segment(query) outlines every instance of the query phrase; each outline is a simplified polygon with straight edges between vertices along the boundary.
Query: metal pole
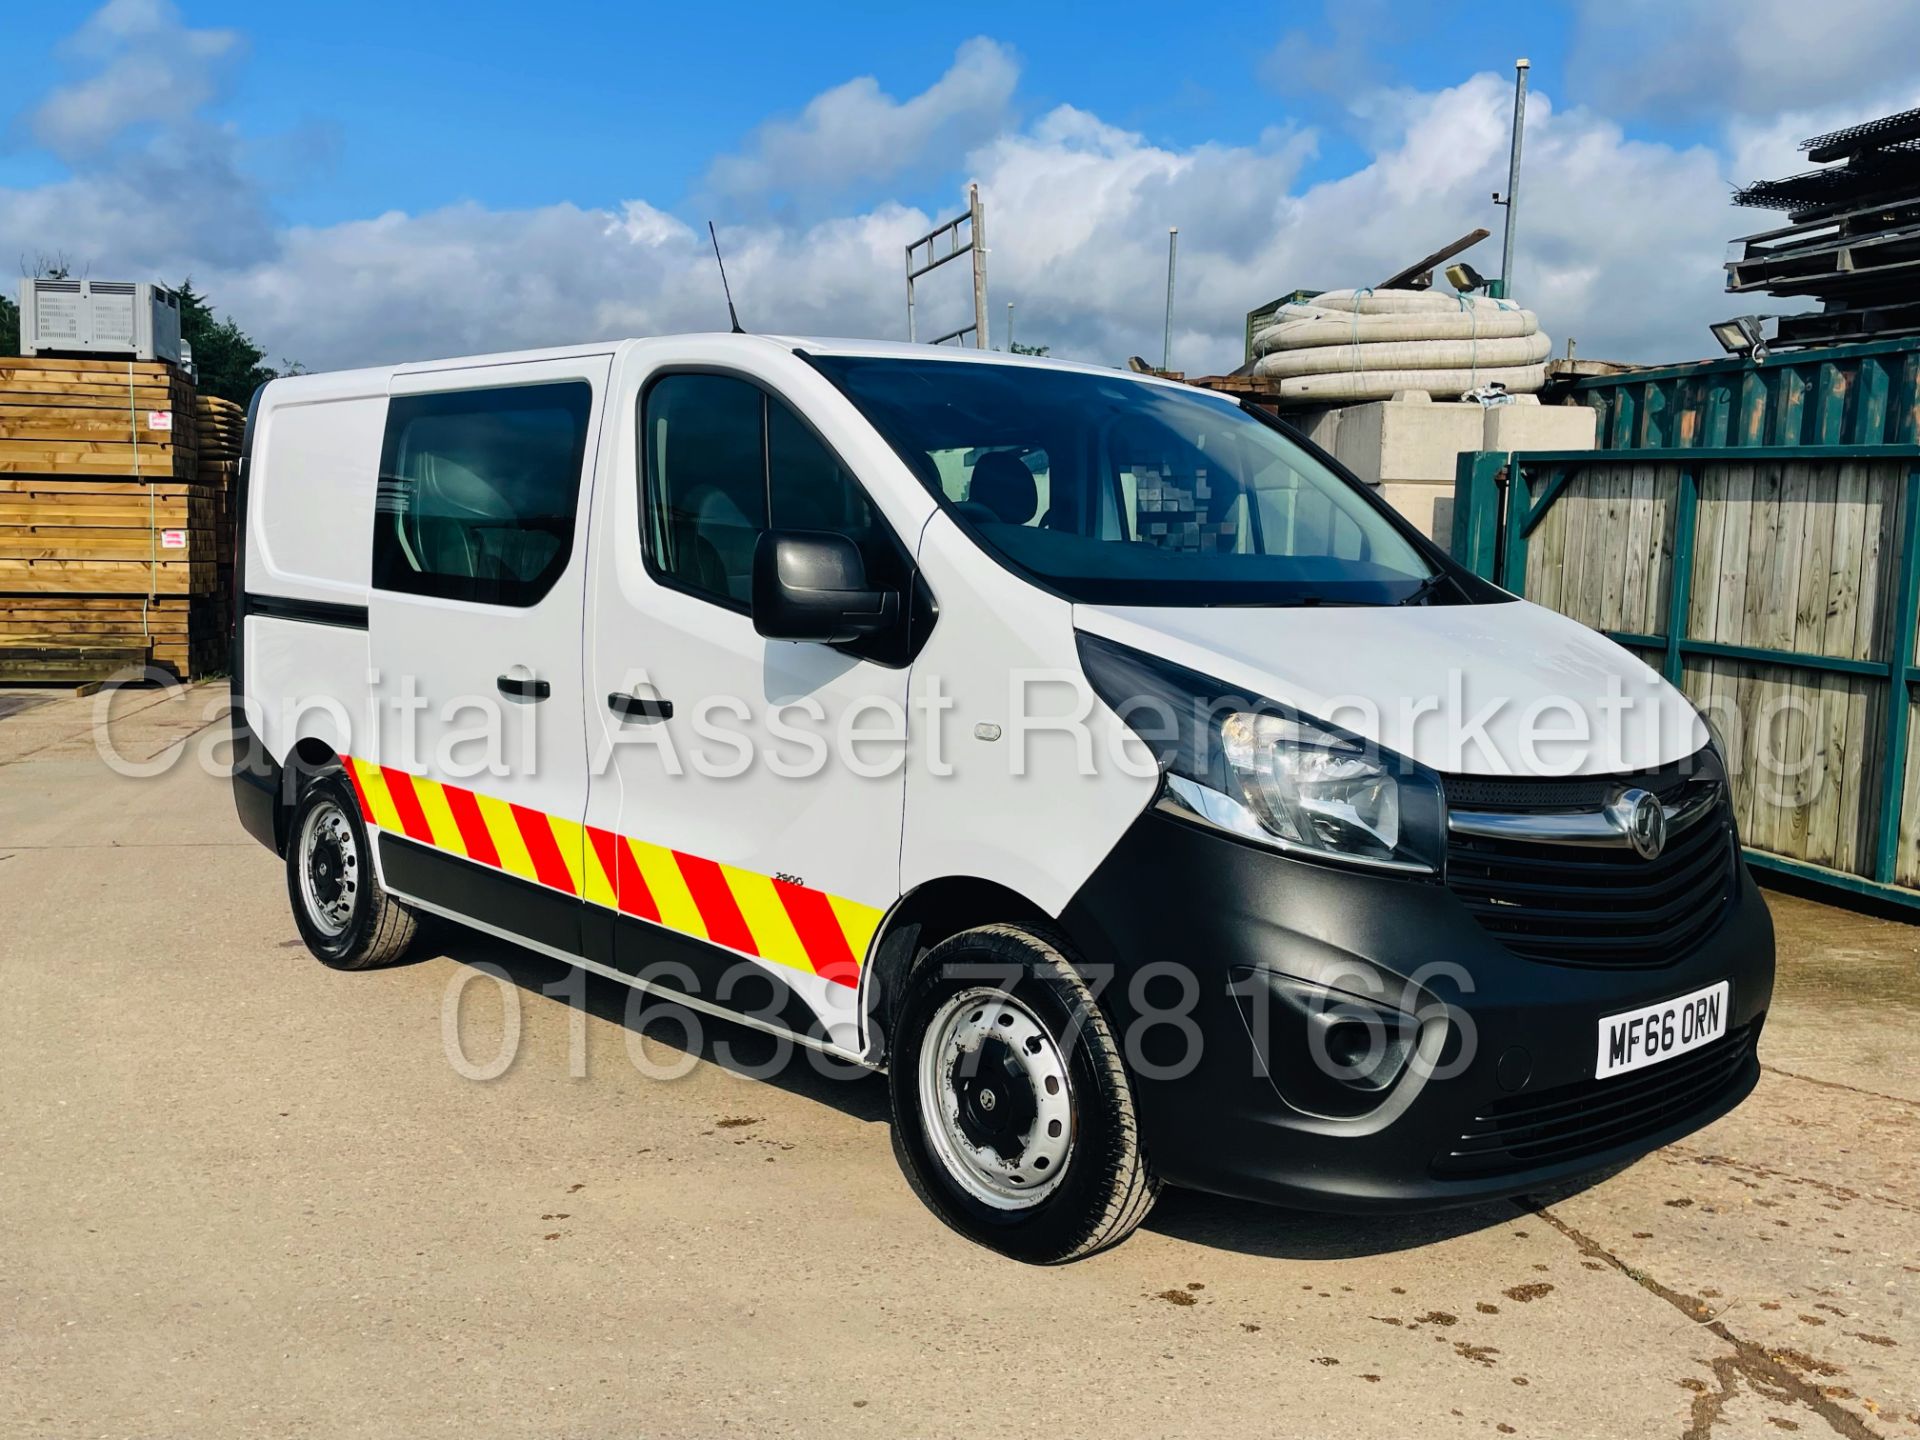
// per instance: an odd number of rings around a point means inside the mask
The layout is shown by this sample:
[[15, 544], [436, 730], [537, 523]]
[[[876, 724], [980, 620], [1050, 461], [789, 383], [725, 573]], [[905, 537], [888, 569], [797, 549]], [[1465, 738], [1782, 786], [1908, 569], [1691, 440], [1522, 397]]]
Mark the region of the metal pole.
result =
[[1178, 227], [1170, 227], [1167, 272], [1167, 288], [1163, 342], [1163, 359], [1161, 369], [1164, 373], [1170, 368], [1170, 344], [1171, 320], [1173, 304]]
[[1500, 290], [1501, 298], [1510, 298], [1513, 269], [1517, 208], [1517, 192], [1522, 158], [1527, 82], [1530, 61], [1523, 57], [1515, 62], [1516, 76], [1508, 186], [1505, 200], [1506, 212]]
[[1013, 353], [1014, 345], [1014, 302], [1008, 302], [1006, 307], [1007, 311], [1007, 344], [1009, 353]]
[[911, 344], [915, 339], [914, 279], [913, 272], [913, 245], [906, 247], [907, 318], [908, 339]]
[[984, 224], [984, 209], [980, 200], [977, 182], [969, 185], [969, 209], [973, 247], [973, 271], [976, 349], [988, 349], [987, 279], [986, 274], [986, 238]]

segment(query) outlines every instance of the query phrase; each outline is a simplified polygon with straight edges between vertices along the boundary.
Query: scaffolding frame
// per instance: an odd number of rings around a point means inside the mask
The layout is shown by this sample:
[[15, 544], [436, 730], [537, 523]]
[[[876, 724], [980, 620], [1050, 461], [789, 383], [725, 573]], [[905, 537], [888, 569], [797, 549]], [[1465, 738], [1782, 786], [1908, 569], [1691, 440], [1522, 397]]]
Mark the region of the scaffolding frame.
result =
[[[971, 256], [975, 321], [927, 342], [936, 345], [973, 335], [975, 349], [989, 349], [984, 208], [979, 195], [979, 188], [976, 182], [968, 186], [968, 210], [905, 246], [908, 341], [916, 341], [916, 281], [943, 265], [963, 257]], [[944, 238], [948, 244], [945, 253], [937, 253], [936, 242]], [[916, 252], [925, 251], [924, 263], [918, 263]], [[967, 230], [963, 244], [962, 226]]]

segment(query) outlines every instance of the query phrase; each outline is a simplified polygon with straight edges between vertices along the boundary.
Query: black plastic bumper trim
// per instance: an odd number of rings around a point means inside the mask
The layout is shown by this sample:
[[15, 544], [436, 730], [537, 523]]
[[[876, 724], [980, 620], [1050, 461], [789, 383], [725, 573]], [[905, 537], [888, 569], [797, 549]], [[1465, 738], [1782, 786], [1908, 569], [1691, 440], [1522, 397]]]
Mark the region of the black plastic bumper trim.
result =
[[[1496, 1105], [1552, 1102], [1567, 1087], [1593, 1081], [1598, 1018], [1723, 980], [1731, 982], [1730, 1028], [1756, 1024], [1770, 1006], [1774, 939], [1764, 902], [1742, 867], [1734, 871], [1734, 895], [1714, 932], [1660, 970], [1565, 967], [1516, 956], [1444, 884], [1310, 865], [1151, 810], [1131, 827], [1066, 908], [1060, 922], [1095, 972], [1107, 972], [1099, 994], [1117, 1034], [1133, 1037], [1128, 1059], [1143, 1139], [1160, 1175], [1173, 1184], [1311, 1210], [1422, 1210], [1522, 1193], [1632, 1158], [1697, 1129], [1740, 1102], [1759, 1073], [1752, 1060], [1685, 1106], [1652, 1105], [1614, 1134], [1587, 1136], [1578, 1154], [1523, 1154], [1495, 1173], [1436, 1175], [1431, 1166]], [[1409, 1072], [1366, 1113], [1332, 1114], [1265, 1062], [1230, 985], [1249, 969], [1346, 990], [1443, 1022], [1436, 1074]], [[1157, 977], [1168, 961], [1185, 966], [1194, 983], [1183, 987]], [[1275, 1026], [1269, 1047], [1288, 1033]], [[1189, 1024], [1166, 1023], [1177, 1010]]]
[[644, 981], [656, 991], [681, 994], [823, 1043], [824, 1029], [809, 1003], [765, 967], [731, 950], [578, 900], [574, 897], [388, 832], [379, 834], [378, 842], [385, 881], [394, 893], [566, 954], [586, 957]]
[[568, 895], [387, 832], [377, 838], [383, 873], [389, 890], [568, 954], [582, 954], [581, 901]]

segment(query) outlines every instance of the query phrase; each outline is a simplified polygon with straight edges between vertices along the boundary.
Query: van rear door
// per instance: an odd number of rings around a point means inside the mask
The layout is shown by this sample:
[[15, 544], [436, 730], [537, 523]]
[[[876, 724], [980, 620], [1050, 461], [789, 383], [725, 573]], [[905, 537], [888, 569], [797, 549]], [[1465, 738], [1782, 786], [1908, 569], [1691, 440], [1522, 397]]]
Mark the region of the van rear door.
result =
[[582, 725], [582, 626], [590, 488], [610, 357], [591, 356], [401, 373], [392, 381], [375, 510], [369, 614], [375, 709], [371, 748], [351, 766], [366, 811], [378, 825], [382, 879], [394, 892], [567, 954], [579, 952], [587, 772]]

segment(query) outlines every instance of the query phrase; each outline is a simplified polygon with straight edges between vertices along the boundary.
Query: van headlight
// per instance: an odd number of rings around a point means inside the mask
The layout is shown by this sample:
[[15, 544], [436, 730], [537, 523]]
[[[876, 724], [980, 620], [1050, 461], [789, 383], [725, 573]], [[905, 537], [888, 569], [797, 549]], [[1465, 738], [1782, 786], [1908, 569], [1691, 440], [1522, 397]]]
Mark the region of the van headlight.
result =
[[1154, 752], [1166, 777], [1163, 804], [1237, 835], [1308, 857], [1438, 876], [1444, 864], [1444, 803], [1438, 777], [1425, 767], [1338, 728], [1260, 698], [1233, 695], [1223, 683], [1102, 638], [1081, 634], [1078, 641], [1082, 663], [1092, 688]]

